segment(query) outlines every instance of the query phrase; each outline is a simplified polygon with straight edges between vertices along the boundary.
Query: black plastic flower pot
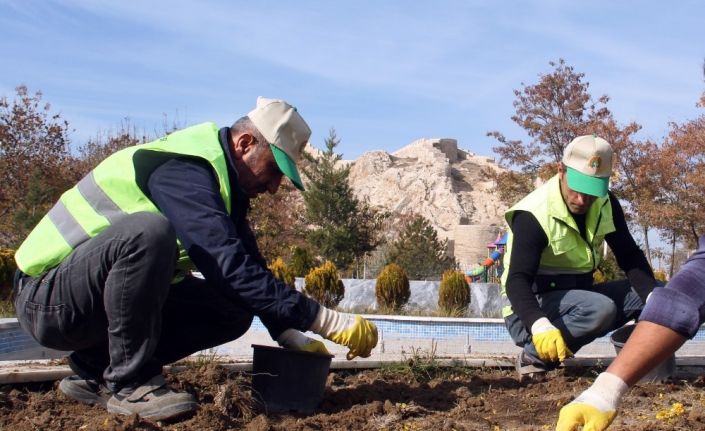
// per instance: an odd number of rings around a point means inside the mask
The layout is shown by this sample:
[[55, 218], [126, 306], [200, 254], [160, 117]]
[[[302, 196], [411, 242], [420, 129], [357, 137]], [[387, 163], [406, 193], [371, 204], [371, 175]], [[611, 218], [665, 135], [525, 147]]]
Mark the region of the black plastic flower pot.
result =
[[306, 352], [276, 347], [257, 345], [253, 345], [253, 367], [252, 384], [253, 394], [264, 407], [267, 413], [284, 412], [297, 412], [307, 414], [313, 413], [320, 404], [323, 398], [328, 374], [333, 355]]

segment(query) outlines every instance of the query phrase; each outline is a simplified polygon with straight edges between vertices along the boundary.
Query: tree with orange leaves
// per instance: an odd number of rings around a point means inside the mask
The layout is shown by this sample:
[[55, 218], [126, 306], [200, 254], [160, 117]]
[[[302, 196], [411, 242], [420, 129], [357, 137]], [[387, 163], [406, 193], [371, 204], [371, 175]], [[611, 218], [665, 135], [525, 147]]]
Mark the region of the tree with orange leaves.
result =
[[656, 196], [657, 210], [655, 210], [661, 221], [661, 227], [668, 230], [672, 230], [692, 248], [697, 244], [697, 238], [705, 232], [705, 114], [696, 119], [680, 125], [673, 123], [669, 133], [662, 145], [658, 159], [654, 161], [652, 173], [657, 180], [661, 192]]
[[0, 97], [0, 247], [14, 247], [27, 233], [66, 188], [75, 181], [75, 173], [71, 169], [73, 159], [69, 149], [68, 123], [58, 114], [52, 114], [50, 104], [42, 102], [42, 92], [31, 93], [24, 84], [16, 87], [16, 99], [10, 100], [6, 97]]
[[490, 175], [496, 180], [499, 196], [505, 203], [510, 205], [533, 190], [535, 182], [538, 178], [547, 179], [556, 173], [556, 163], [560, 161], [565, 147], [574, 137], [597, 131], [595, 126], [611, 119], [612, 115], [605, 105], [610, 100], [605, 94], [594, 101], [588, 90], [590, 84], [583, 80], [586, 75], [577, 72], [562, 59], [548, 64], [555, 69], [550, 73], [540, 76], [538, 83], [531, 85], [522, 84], [522, 90], [513, 90], [516, 97], [514, 102], [515, 114], [510, 118], [525, 131], [532, 140], [526, 141], [509, 139], [499, 131], [495, 131], [487, 133], [500, 143], [492, 149], [499, 155], [500, 161], [519, 169], [519, 172], [510, 172]]
[[636, 142], [634, 136], [642, 127], [634, 122], [621, 127], [615, 120], [607, 105], [609, 98], [606, 94], [594, 99], [589, 92], [589, 83], [584, 80], [585, 75], [576, 71], [561, 58], [560, 61], [548, 63], [554, 68], [550, 73], [541, 75], [538, 83], [531, 85], [522, 84], [523, 89], [514, 91], [516, 98], [514, 102], [515, 114], [510, 118], [525, 131], [531, 140], [527, 142], [520, 140], [510, 140], [498, 131], [488, 132], [500, 144], [492, 149], [499, 155], [500, 161], [519, 169], [501, 173], [485, 172], [496, 184], [496, 191], [500, 199], [510, 206], [534, 189], [537, 180], [545, 180], [556, 173], [556, 168], [562, 157], [565, 146], [576, 136], [594, 133], [609, 141], [617, 156], [612, 190], [621, 198], [628, 202], [627, 209], [629, 218], [639, 225], [646, 240], [647, 258], [649, 254], [648, 232], [653, 225], [646, 207], [653, 204], [654, 183], [643, 180], [641, 176], [642, 165], [650, 161], [650, 152], [654, 151], [653, 144]]
[[[640, 167], [639, 174], [641, 185], [639, 189], [639, 198], [645, 203], [643, 207], [646, 216], [661, 233], [662, 238], [671, 244], [670, 274], [674, 273], [678, 266], [676, 244], [682, 240], [688, 250], [696, 247], [699, 236], [705, 233], [705, 167], [705, 114], [694, 119], [681, 124], [671, 123], [668, 135], [659, 147], [652, 143], [645, 151], [644, 163]], [[705, 91], [701, 96], [698, 106], [705, 108]], [[705, 62], [702, 70], [705, 78]]]
[[519, 172], [502, 173], [490, 176], [496, 180], [499, 195], [505, 203], [512, 204], [532, 190], [537, 179], [547, 179], [556, 173], [557, 162], [561, 160], [564, 148], [574, 137], [595, 132], [605, 138], [627, 139], [641, 127], [634, 123], [625, 128], [619, 128], [613, 119], [612, 114], [606, 106], [609, 98], [606, 94], [594, 100], [588, 91], [590, 84], [584, 81], [584, 74], [577, 72], [562, 59], [557, 62], [548, 63], [555, 69], [550, 73], [541, 76], [538, 83], [531, 85], [521, 84], [523, 89], [514, 91], [516, 98], [514, 102], [515, 114], [510, 118], [525, 131], [531, 140], [527, 142], [509, 139], [499, 131], [488, 132], [488, 136], [494, 137], [500, 143], [492, 149], [498, 154], [501, 161], [519, 169]]
[[623, 208], [627, 219], [640, 227], [647, 259], [653, 267], [651, 248], [649, 241], [649, 232], [656, 227], [655, 199], [660, 190], [658, 184], [650, 172], [653, 168], [654, 157], [659, 151], [659, 147], [651, 141], [638, 141], [630, 139], [614, 139], [613, 147], [618, 154], [610, 187], [614, 193], [627, 203]]

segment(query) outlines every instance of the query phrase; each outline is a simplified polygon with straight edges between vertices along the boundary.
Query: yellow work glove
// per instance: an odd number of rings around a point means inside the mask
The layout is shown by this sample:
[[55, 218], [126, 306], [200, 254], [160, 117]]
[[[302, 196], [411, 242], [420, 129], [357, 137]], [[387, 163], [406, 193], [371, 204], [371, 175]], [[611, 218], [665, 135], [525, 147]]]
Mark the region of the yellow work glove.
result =
[[591, 387], [585, 391], [573, 401], [562, 408], [559, 415], [556, 431], [574, 431], [580, 428], [584, 431], [603, 431], [607, 429], [615, 417], [618, 406], [621, 398], [628, 389], [626, 383], [620, 378], [610, 373], [605, 372], [600, 374]]
[[375, 325], [367, 320], [358, 315], [337, 312], [321, 306], [319, 312], [310, 329], [312, 331], [336, 343], [347, 347], [350, 349], [346, 356], [349, 361], [357, 356], [364, 357], [369, 357], [372, 349], [376, 346], [378, 338], [377, 329]]
[[555, 431], [575, 431], [579, 429], [583, 431], [605, 431], [616, 415], [616, 410], [606, 411], [602, 411], [587, 403], [582, 403], [572, 402], [561, 409], [557, 426]]
[[294, 329], [286, 329], [277, 339], [278, 344], [283, 347], [295, 350], [318, 353], [330, 354], [323, 342], [309, 337]]
[[543, 317], [535, 322], [531, 327], [532, 341], [541, 360], [547, 362], [563, 362], [566, 358], [574, 356], [566, 344], [559, 329], [552, 325], [547, 318]]

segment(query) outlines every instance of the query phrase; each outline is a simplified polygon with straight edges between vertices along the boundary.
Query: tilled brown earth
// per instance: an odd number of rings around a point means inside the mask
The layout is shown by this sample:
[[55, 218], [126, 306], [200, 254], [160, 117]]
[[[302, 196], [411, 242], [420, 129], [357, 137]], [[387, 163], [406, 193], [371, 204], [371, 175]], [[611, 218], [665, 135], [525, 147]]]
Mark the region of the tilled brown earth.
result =
[[[154, 423], [139, 418], [110, 415], [101, 408], [85, 406], [67, 399], [57, 390], [56, 383], [0, 387], [0, 430], [22, 431], [29, 430], [227, 430], [234, 429], [257, 430], [503, 430], [554, 430], [560, 407], [589, 386], [597, 372], [589, 370], [557, 370], [542, 382], [519, 382], [512, 371], [495, 369], [441, 368], [431, 365], [406, 364], [375, 370], [330, 372], [328, 379], [325, 399], [315, 414], [307, 416], [299, 414], [266, 414], [253, 399], [249, 386], [251, 378], [247, 373], [231, 372], [215, 364], [190, 367], [177, 374], [168, 374], [167, 379], [174, 388], [191, 392], [199, 399], [200, 409], [192, 417], [169, 423]], [[672, 383], [642, 385], [634, 388], [626, 398], [619, 416], [609, 430], [705, 430], [705, 381], [700, 377], [688, 381], [678, 380]]]

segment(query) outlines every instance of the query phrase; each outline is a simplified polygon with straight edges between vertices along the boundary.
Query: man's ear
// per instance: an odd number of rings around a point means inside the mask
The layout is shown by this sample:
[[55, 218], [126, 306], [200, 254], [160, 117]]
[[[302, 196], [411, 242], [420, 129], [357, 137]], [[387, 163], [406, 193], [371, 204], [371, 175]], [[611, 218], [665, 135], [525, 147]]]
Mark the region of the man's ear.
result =
[[241, 133], [233, 138], [233, 150], [236, 158], [242, 158], [245, 154], [254, 149], [257, 143], [253, 135], [249, 133]]

